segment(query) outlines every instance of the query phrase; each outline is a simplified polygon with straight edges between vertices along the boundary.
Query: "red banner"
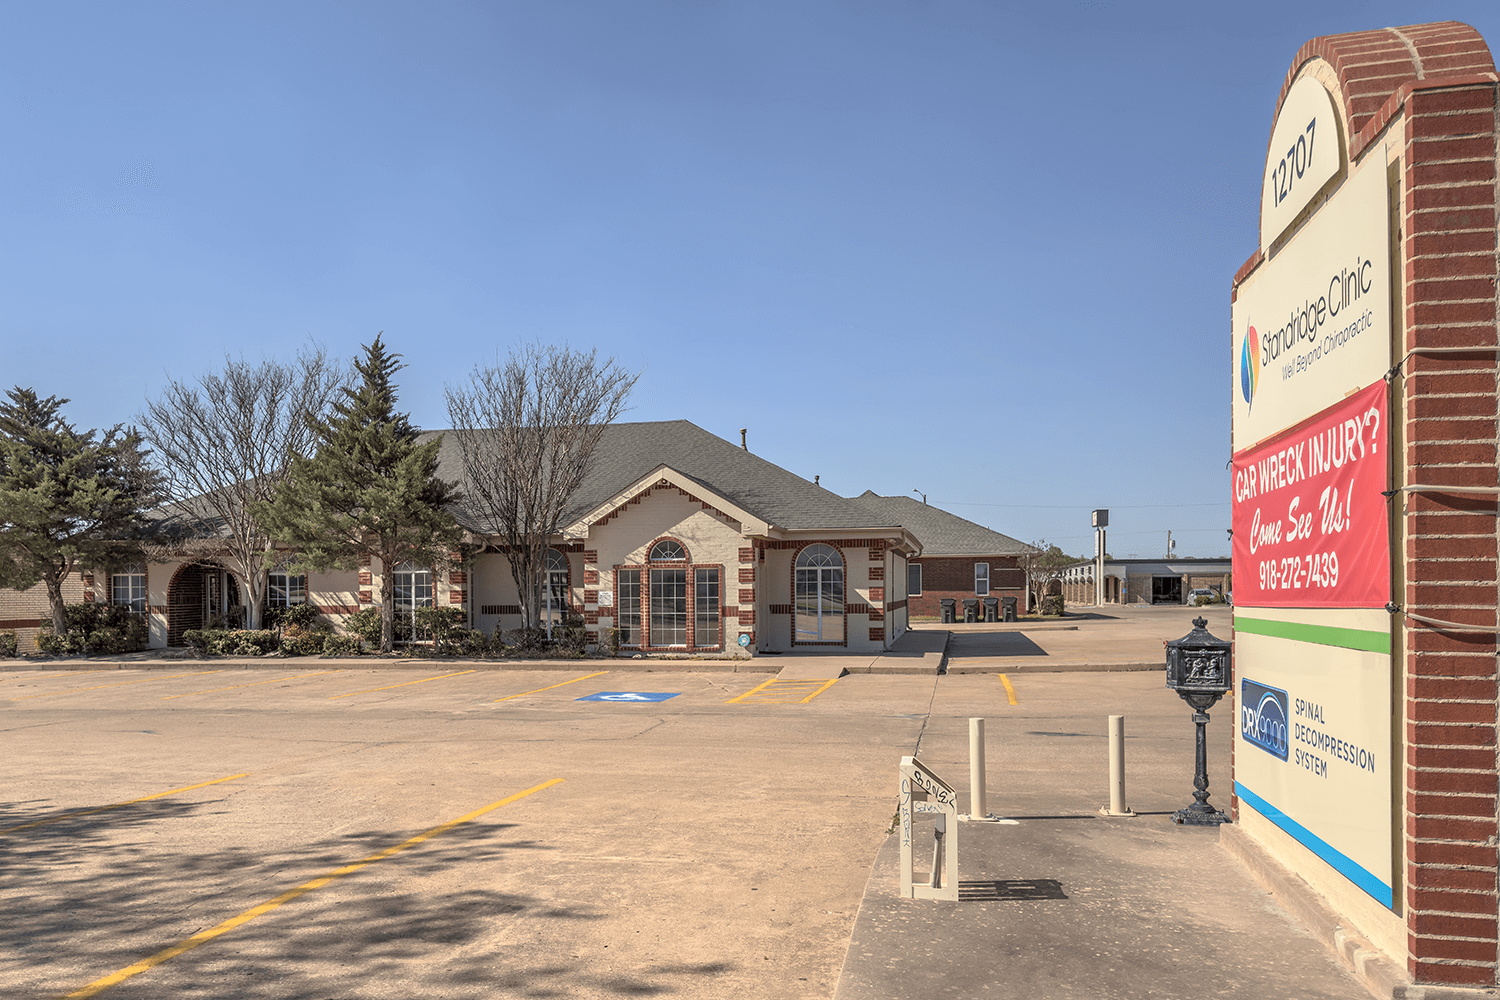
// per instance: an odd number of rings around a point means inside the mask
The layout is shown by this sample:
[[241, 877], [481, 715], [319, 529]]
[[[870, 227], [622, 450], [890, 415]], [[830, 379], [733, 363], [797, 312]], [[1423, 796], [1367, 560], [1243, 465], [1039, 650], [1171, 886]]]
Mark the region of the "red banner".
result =
[[1235, 604], [1246, 607], [1382, 607], [1390, 600], [1390, 558], [1387, 499], [1381, 493], [1388, 488], [1388, 404], [1386, 383], [1381, 380], [1291, 429], [1233, 458], [1233, 575]]

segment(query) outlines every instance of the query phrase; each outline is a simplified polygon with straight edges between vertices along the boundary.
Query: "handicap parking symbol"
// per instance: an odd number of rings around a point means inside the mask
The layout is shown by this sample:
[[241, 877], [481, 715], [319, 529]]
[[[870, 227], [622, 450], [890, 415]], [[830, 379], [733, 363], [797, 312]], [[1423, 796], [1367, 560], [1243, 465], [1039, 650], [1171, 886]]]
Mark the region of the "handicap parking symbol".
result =
[[649, 702], [662, 702], [679, 695], [681, 693], [641, 692], [600, 692], [576, 699], [582, 701], [630, 702], [634, 703]]

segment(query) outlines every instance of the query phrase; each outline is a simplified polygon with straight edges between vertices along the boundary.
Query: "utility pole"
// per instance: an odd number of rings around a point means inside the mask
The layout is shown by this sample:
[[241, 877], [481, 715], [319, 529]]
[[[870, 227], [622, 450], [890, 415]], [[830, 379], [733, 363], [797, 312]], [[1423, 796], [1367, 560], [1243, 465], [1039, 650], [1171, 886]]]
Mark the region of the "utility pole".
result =
[[1172, 534], [1171, 530], [1167, 530], [1167, 540], [1166, 559], [1174, 559], [1175, 543], [1172, 538]]

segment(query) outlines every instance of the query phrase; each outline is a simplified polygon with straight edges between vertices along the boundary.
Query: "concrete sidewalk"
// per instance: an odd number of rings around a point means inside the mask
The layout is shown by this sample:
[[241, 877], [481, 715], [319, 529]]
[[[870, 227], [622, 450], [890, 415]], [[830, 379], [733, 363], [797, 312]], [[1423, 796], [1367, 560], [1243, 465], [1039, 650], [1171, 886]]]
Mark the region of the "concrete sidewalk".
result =
[[[959, 902], [902, 899], [899, 895], [899, 830], [877, 850], [836, 992], [836, 1000], [915, 1000], [941, 996], [1042, 998], [1046, 1000], [1227, 997], [1360, 1000], [1370, 994], [1325, 944], [1303, 929], [1221, 844], [1218, 829], [1175, 826], [1169, 813], [1191, 802], [1193, 728], [1189, 712], [1152, 674], [1114, 674], [1106, 685], [1099, 674], [1037, 674], [1012, 678], [1019, 704], [998, 708], [980, 677], [955, 677], [939, 686], [917, 755], [961, 791], [960, 810], [968, 811], [968, 717], [987, 717], [988, 809], [1017, 821], [1012, 825], [958, 823]], [[1098, 811], [1107, 801], [1107, 715], [1127, 714], [1127, 797], [1135, 818], [1105, 818]], [[1211, 802], [1227, 809], [1232, 713], [1219, 709], [1209, 727]], [[915, 825], [916, 868], [924, 873], [932, 850], [931, 821]]]

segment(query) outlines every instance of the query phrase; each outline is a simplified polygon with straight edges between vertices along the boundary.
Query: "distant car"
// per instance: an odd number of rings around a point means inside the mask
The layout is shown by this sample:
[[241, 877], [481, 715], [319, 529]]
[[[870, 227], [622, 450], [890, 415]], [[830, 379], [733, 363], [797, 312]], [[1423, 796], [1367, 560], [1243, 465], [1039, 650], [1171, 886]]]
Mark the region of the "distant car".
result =
[[1218, 603], [1222, 600], [1215, 591], [1207, 588], [1197, 588], [1190, 591], [1185, 602], [1188, 606], [1199, 606]]

